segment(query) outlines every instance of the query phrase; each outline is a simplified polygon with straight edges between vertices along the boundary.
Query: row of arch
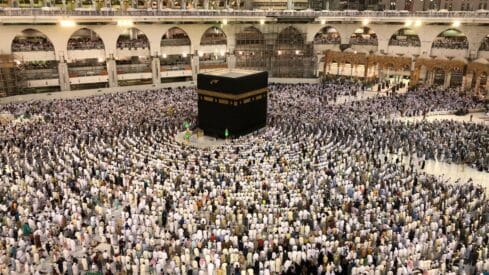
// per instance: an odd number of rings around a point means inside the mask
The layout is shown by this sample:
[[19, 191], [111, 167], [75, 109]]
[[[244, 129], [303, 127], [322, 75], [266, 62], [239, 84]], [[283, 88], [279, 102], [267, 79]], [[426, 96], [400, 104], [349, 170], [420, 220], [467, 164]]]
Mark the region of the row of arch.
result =
[[[35, 29], [27, 29], [16, 35], [12, 43], [12, 52], [33, 51], [42, 50], [55, 51], [53, 44], [48, 37], [41, 32]], [[97, 49], [104, 49], [105, 47], [103, 40], [96, 32], [88, 28], [81, 28], [74, 32], [70, 37], [67, 44], [67, 50]], [[117, 48], [149, 48], [149, 40], [143, 32], [136, 28], [129, 28], [118, 37], [116, 45]], [[185, 31], [177, 27], [173, 27], [166, 32], [162, 37], [161, 42], [161, 47], [168, 46], [190, 46], [191, 42], [189, 37]], [[200, 46], [217, 45], [223, 45], [227, 44], [226, 40], [227, 38], [224, 32], [219, 28], [214, 26], [207, 29], [202, 36]]]
[[[432, 48], [443, 48], [445, 42], [449, 42], [451, 47], [455, 46], [460, 49], [468, 49], [469, 46], [467, 36], [458, 29], [450, 28], [440, 33], [433, 41]], [[419, 37], [413, 29], [409, 28], [401, 28], [390, 37], [388, 45], [391, 46], [400, 46], [421, 47], [421, 42]], [[341, 44], [341, 38], [339, 32], [333, 27], [328, 26], [321, 29], [314, 37], [314, 44]], [[350, 36], [350, 45], [359, 44], [364, 44], [360, 41], [371, 41], [371, 45], [378, 46], [378, 39], [376, 33], [368, 27], [362, 27], [364, 28], [359, 28]], [[479, 50], [489, 50], [489, 35], [482, 40]], [[353, 43], [351, 42], [359, 39], [360, 43]]]
[[[40, 49], [55, 50], [53, 45], [47, 36], [35, 29], [26, 29], [16, 36], [12, 42], [12, 52], [26, 51]], [[86, 28], [81, 28], [73, 33], [68, 41], [68, 50], [71, 50], [91, 47], [96, 49], [101, 48], [105, 48], [102, 40], [97, 33], [90, 29]], [[461, 31], [452, 28], [444, 31], [439, 34], [432, 44], [432, 48], [443, 48], [447, 41], [452, 46], [462, 49], [466, 49], [469, 47], [467, 37]], [[392, 35], [389, 40], [389, 46], [400, 46], [421, 47], [420, 37], [411, 28], [402, 28]], [[118, 47], [131, 47], [138, 46], [149, 47], [149, 41], [145, 34], [138, 29], [132, 28], [119, 36], [117, 43]], [[187, 33], [179, 27], [173, 27], [166, 32], [162, 37], [161, 42], [161, 46], [190, 46], [191, 42]], [[367, 45], [378, 46], [378, 38], [375, 32], [367, 26], [356, 30], [350, 37], [350, 45]], [[223, 30], [216, 26], [212, 26], [205, 31], [202, 36], [200, 42], [200, 46], [213, 45], [227, 45], [227, 37]], [[328, 26], [322, 28], [314, 37], [313, 43], [316, 45], [327, 45], [325, 44], [337, 45], [341, 44], [341, 37], [338, 31], [333, 27]], [[244, 43], [261, 44], [265, 44], [264, 34], [255, 27], [248, 27], [237, 35], [237, 46]], [[300, 32], [296, 28], [289, 26], [280, 32], [277, 39], [278, 44], [282, 44], [286, 41], [292, 45], [297, 44], [304, 44], [305, 39]], [[483, 39], [478, 50], [489, 51], [489, 35]], [[297, 39], [290, 39], [291, 36]]]

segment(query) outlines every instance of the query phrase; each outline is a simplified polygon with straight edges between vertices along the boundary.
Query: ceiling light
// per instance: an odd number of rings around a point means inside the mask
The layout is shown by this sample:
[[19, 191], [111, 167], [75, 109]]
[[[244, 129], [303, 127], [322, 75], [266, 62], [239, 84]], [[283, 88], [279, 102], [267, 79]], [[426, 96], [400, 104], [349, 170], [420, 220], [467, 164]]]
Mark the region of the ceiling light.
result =
[[61, 27], [74, 27], [76, 26], [76, 22], [72, 20], [62, 20], [59, 22]]
[[121, 20], [117, 20], [117, 26], [122, 27], [130, 27], [134, 26], [134, 22], [132, 20], [122, 19]]

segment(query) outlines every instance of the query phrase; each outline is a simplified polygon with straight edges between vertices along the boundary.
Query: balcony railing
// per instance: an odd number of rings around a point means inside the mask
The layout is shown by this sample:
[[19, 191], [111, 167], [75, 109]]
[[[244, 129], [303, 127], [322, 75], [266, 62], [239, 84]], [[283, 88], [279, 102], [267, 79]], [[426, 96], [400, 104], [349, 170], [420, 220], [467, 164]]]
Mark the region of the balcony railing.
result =
[[161, 42], [161, 47], [170, 46], [186, 46], [191, 44], [190, 39], [186, 38], [180, 38], [178, 39], [163, 39]]
[[239, 17], [335, 17], [396, 17], [407, 18], [411, 17], [424, 18], [487, 18], [489, 15], [489, 11], [419, 11], [415, 12], [401, 11], [267, 11], [245, 10], [186, 10], [172, 9], [156, 10], [140, 9], [128, 11], [118, 9], [90, 10], [67, 10], [59, 8], [54, 9], [40, 8], [0, 8], [0, 16], [145, 16], [154, 16], [163, 17], [167, 16], [180, 17], [222, 17], [226, 16]]
[[120, 74], [140, 73], [145, 73], [152, 72], [151, 64], [145, 63], [141, 63], [143, 64], [117, 64], [117, 73]]
[[70, 78], [79, 77], [96, 76], [103, 75], [107, 75], [107, 71], [105, 66], [90, 66], [88, 67], [70, 67], [68, 68], [69, 76]]
[[23, 76], [28, 80], [32, 80], [49, 79], [55, 79], [59, 77], [57, 69], [41, 69], [37, 70], [27, 70], [23, 72]]

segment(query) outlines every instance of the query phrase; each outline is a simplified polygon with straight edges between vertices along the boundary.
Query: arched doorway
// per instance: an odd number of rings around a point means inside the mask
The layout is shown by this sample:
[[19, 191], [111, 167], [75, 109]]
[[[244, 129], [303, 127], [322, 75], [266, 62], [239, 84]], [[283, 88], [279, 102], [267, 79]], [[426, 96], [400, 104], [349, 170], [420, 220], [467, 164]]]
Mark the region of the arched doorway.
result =
[[431, 52], [432, 57], [433, 56], [457, 57], [456, 56], [466, 57], [468, 51], [469, 45], [468, 39], [465, 34], [460, 31], [456, 29], [447, 29], [441, 33], [433, 40]]
[[182, 71], [191, 71], [191, 63], [190, 59], [191, 47], [191, 41], [188, 35], [185, 31], [180, 28], [176, 27], [172, 27], [164, 34], [161, 40], [160, 47], [161, 45], [161, 53], [160, 64], [161, 72]]
[[99, 35], [91, 29], [86, 28], [82, 28], [73, 33], [69, 38], [67, 47], [68, 57], [68, 70], [71, 84], [71, 89], [75, 90], [80, 89], [86, 89], [106, 87], [108, 83], [108, 76], [106, 64], [104, 43]]
[[18, 65], [19, 75], [25, 83], [26, 89], [36, 88], [36, 90], [49, 91], [57, 89], [59, 85], [57, 81], [59, 78], [57, 62], [55, 56], [55, 50], [53, 44], [47, 36], [38, 30], [32, 29], [27, 29], [16, 35], [11, 44], [11, 50]]
[[329, 26], [322, 28], [315, 36], [313, 41], [314, 47], [316, 53], [322, 52], [329, 49], [333, 49], [338, 48], [339, 50], [339, 46], [341, 43], [341, 38], [339, 32], [334, 28], [330, 26]]
[[259, 70], [264, 70], [267, 68], [267, 64], [269, 60], [268, 56], [266, 54], [265, 39], [263, 33], [255, 27], [251, 26], [245, 28], [236, 34], [236, 45], [235, 52], [236, 58], [237, 64], [236, 62], [237, 67], [244, 68], [254, 69]]
[[223, 68], [227, 67], [226, 59], [227, 47], [227, 37], [221, 28], [214, 26], [207, 29], [204, 33], [201, 38], [200, 44], [200, 48], [198, 52], [199, 58], [199, 66], [201, 71], [209, 70], [217, 68]]
[[301, 33], [297, 28], [290, 26], [280, 32], [275, 43], [275, 49], [273, 53], [273, 58], [271, 71], [273, 76], [280, 77], [310, 77], [314, 75], [315, 61], [313, 55], [313, 50], [312, 45], [306, 45], [305, 40], [305, 33]]
[[397, 32], [392, 35], [389, 41], [389, 46], [411, 47], [420, 47], [421, 43], [418, 35], [412, 29], [408, 28], [404, 28], [397, 31]]
[[434, 71], [434, 79], [433, 84], [437, 86], [443, 86], [445, 82], [445, 72], [444, 70], [440, 68], [436, 68]]
[[138, 29], [134, 28], [130, 28], [125, 30], [124, 30], [117, 40], [116, 47], [116, 63], [118, 79], [118, 85], [123, 86], [148, 84], [152, 84], [151, 53], [149, 40], [146, 35]]
[[450, 87], [459, 87], [463, 85], [463, 81], [464, 73], [460, 68], [456, 68], [451, 72], [450, 83]]
[[410, 55], [410, 56], [418, 54], [420, 50], [421, 44], [419, 36], [413, 30], [409, 28], [402, 28], [392, 35], [389, 40], [388, 47], [389, 45], [388, 52], [391, 54], [397, 54]]
[[361, 28], [356, 29], [352, 35], [351, 34], [349, 43], [352, 49], [355, 50], [360, 50], [366, 52], [375, 52], [377, 51], [378, 43], [378, 39], [377, 35], [373, 30], [366, 26]]

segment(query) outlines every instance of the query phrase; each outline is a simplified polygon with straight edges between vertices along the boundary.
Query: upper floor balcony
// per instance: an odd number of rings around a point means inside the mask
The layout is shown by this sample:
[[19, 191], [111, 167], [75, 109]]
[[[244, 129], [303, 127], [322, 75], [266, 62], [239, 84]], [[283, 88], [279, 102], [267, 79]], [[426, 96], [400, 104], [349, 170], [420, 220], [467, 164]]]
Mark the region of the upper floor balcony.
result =
[[130, 17], [139, 21], [150, 22], [175, 21], [204, 21], [220, 19], [228, 19], [245, 20], [250, 19], [272, 21], [279, 19], [302, 19], [310, 21], [339, 20], [355, 21], [368, 19], [378, 22], [392, 22], [415, 18], [427, 23], [446, 23], [447, 19], [457, 20], [463, 23], [489, 23], [489, 10], [467, 11], [420, 11], [416, 12], [402, 11], [351, 11], [321, 11], [305, 10], [299, 11], [287, 10], [283, 11], [275, 10], [243, 10], [221, 9], [212, 10], [194, 9], [135, 9], [125, 10], [118, 8], [104, 8], [100, 9], [86, 8], [71, 9], [58, 7], [50, 8], [16, 8], [0, 7], [0, 22], [30, 22], [35, 18], [37, 22], [55, 22], [70, 15], [71, 19], [83, 18], [101, 22], [112, 21], [118, 17]]

